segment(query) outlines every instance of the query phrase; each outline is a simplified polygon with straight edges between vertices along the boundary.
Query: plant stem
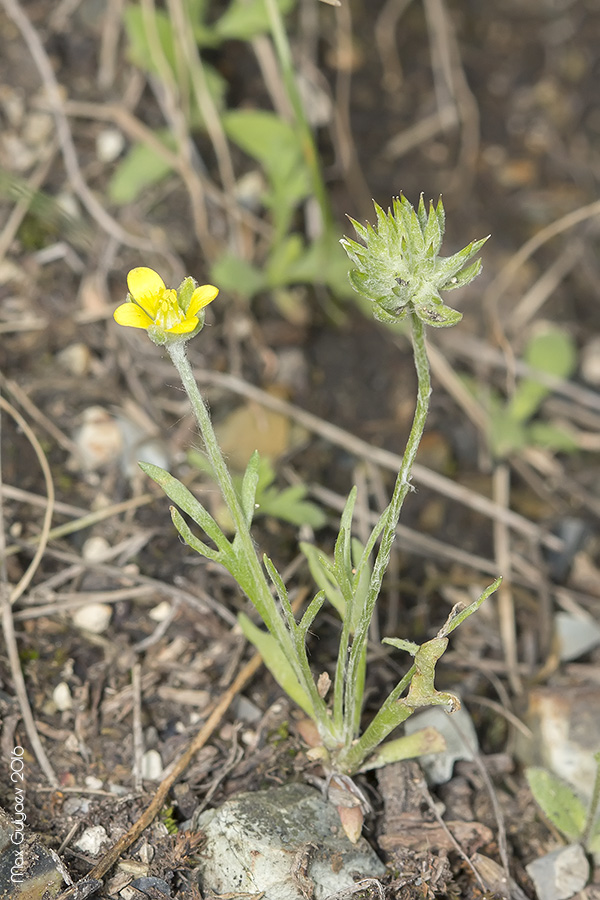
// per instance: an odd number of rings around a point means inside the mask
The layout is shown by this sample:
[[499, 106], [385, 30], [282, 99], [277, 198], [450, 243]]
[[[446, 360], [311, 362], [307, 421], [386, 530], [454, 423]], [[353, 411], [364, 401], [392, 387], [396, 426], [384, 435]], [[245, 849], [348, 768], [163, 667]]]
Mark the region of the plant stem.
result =
[[353, 729], [351, 734], [348, 730], [351, 723], [358, 721], [357, 706], [363, 703], [356, 690], [361, 654], [366, 643], [370, 624], [385, 572], [388, 566], [392, 547], [403, 502], [411, 487], [410, 478], [412, 468], [423, 433], [428, 412], [431, 386], [424, 325], [413, 311], [411, 317], [413, 353], [418, 383], [416, 408], [410, 433], [390, 504], [384, 513], [385, 521], [378, 553], [374, 565], [364, 610], [356, 629], [348, 659], [348, 665], [345, 677], [345, 690], [344, 719], [346, 730], [343, 743], [347, 749], [356, 737]]
[[[167, 349], [179, 374], [201, 432], [209, 459], [223, 496], [233, 520], [236, 532], [242, 535], [247, 533], [245, 519], [239, 499], [214, 431], [209, 413], [198, 388], [187, 356], [184, 342], [176, 341], [167, 344]], [[252, 545], [252, 556], [257, 555]]]
[[246, 582], [251, 582], [254, 595], [250, 597], [267, 626], [287, 650], [292, 648], [291, 639], [281, 619], [256, 552], [237, 493], [214, 431], [209, 413], [198, 388], [183, 342], [167, 343], [167, 349], [180, 376], [201, 433], [209, 460], [226, 504], [233, 521], [237, 540], [242, 546], [238, 558], [243, 560], [246, 570], [243, 574]]
[[236, 535], [234, 545], [238, 543], [237, 561], [242, 571], [240, 581], [269, 631], [277, 641], [287, 657], [300, 684], [311, 700], [317, 722], [324, 737], [331, 733], [324, 703], [318, 696], [306, 655], [298, 653], [293, 635], [288, 628], [273, 596], [257, 552], [237, 493], [214, 431], [210, 415], [200, 392], [187, 356], [184, 342], [167, 343], [167, 349], [180, 376], [201, 433], [207, 454], [224, 499], [233, 521]]

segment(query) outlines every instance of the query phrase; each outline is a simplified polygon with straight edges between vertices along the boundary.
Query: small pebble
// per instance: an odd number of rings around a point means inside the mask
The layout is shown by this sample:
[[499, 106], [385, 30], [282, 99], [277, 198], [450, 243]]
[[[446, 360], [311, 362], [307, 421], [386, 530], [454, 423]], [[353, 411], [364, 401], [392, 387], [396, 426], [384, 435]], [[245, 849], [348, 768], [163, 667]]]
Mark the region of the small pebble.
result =
[[87, 815], [91, 807], [91, 799], [84, 797], [67, 796], [62, 805], [62, 812], [64, 816], [73, 816], [78, 814]]
[[101, 562], [105, 561], [107, 554], [110, 549], [110, 543], [100, 535], [91, 537], [84, 542], [82, 549], [82, 558], [88, 562]]
[[86, 854], [93, 856], [99, 855], [103, 846], [109, 842], [107, 833], [105, 829], [101, 824], [95, 826], [91, 826], [85, 830], [74, 844], [75, 848]]
[[554, 622], [559, 644], [560, 661], [572, 661], [589, 652], [600, 644], [600, 625], [591, 617], [579, 617], [560, 610], [555, 616]]
[[101, 790], [103, 786], [103, 780], [95, 776], [90, 775], [85, 777], [85, 784], [88, 789], [93, 790]]
[[54, 688], [52, 696], [56, 709], [62, 712], [72, 709], [73, 703], [71, 692], [69, 686], [66, 682], [62, 681]]
[[428, 782], [435, 785], [447, 783], [452, 776], [455, 761], [472, 760], [478, 749], [478, 740], [472, 718], [464, 705], [450, 715], [440, 707], [431, 707], [417, 713], [408, 720], [405, 725], [406, 734], [411, 734], [424, 726], [433, 726], [446, 740], [446, 750], [439, 753], [426, 754], [420, 757], [419, 761], [426, 774]]
[[104, 632], [108, 626], [112, 615], [112, 608], [110, 605], [98, 603], [89, 603], [74, 612], [73, 617], [73, 621], [75, 625], [83, 630], [96, 634], [100, 634]]
[[143, 756], [141, 770], [142, 778], [145, 780], [157, 781], [161, 779], [163, 772], [163, 765], [161, 757], [157, 750], [148, 750]]
[[171, 612], [172, 604], [168, 601], [164, 600], [149, 611], [148, 615], [152, 620], [159, 623], [165, 621]]
[[91, 361], [91, 352], [88, 346], [80, 341], [67, 346], [56, 355], [57, 362], [70, 374], [77, 377], [81, 377], [89, 372]]
[[72, 219], [79, 219], [81, 215], [81, 209], [75, 196], [71, 191], [62, 191], [55, 196], [55, 200], [63, 213], [68, 217]]
[[99, 133], [96, 140], [96, 153], [99, 160], [104, 163], [110, 163], [116, 160], [121, 154], [125, 147], [125, 139], [121, 131], [115, 128], [106, 128]]
[[144, 844], [139, 848], [138, 855], [141, 862], [147, 865], [153, 860], [155, 853], [154, 847], [151, 846], [148, 842], [144, 842]]
[[104, 468], [115, 462], [123, 452], [123, 436], [117, 420], [101, 407], [93, 406], [85, 410], [83, 414], [83, 424], [74, 437], [77, 445], [80, 465], [86, 472]]
[[539, 900], [566, 900], [583, 889], [589, 880], [590, 870], [590, 865], [582, 848], [579, 844], [573, 844], [554, 851], [535, 860], [526, 865], [526, 869], [534, 884]]

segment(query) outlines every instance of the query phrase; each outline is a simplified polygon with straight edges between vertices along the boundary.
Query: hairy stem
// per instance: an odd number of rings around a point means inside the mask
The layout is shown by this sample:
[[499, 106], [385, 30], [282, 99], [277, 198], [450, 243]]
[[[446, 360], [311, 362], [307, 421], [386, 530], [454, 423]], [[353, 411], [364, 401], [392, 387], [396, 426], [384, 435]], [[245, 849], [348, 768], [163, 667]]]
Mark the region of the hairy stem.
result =
[[313, 703], [314, 712], [324, 738], [330, 733], [325, 706], [318, 696], [306, 654], [297, 653], [294, 636], [290, 631], [273, 595], [257, 553], [240, 501], [214, 431], [210, 415], [199, 390], [183, 342], [174, 342], [167, 345], [168, 352], [180, 376], [204, 441], [205, 449], [222, 494], [233, 521], [239, 550], [236, 555], [241, 575], [240, 582], [244, 584], [249, 598], [259, 613], [269, 631], [277, 641], [293, 668], [296, 678]]
[[[416, 407], [410, 434], [395, 485], [391, 501], [384, 515], [385, 521], [378, 553], [374, 565], [364, 612], [359, 621], [350, 650], [345, 680], [345, 704], [344, 718], [346, 729], [351, 728], [358, 719], [356, 707], [362, 703], [362, 696], [357, 695], [356, 688], [361, 656], [367, 640], [369, 627], [385, 573], [388, 566], [399, 517], [404, 500], [411, 488], [410, 476], [424, 429], [428, 411], [431, 388], [430, 376], [423, 323], [413, 311], [411, 318], [413, 351], [418, 383]], [[344, 735], [344, 743], [347, 748], [356, 736], [353, 728]]]

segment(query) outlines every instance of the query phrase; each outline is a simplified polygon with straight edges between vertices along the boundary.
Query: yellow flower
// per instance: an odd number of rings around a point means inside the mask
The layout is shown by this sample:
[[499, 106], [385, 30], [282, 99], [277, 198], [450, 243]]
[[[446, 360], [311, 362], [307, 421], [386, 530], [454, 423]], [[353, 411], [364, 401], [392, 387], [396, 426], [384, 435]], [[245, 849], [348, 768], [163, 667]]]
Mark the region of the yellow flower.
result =
[[127, 277], [129, 292], [128, 300], [114, 311], [114, 319], [120, 325], [147, 329], [152, 338], [162, 337], [161, 343], [167, 339], [167, 335], [190, 335], [203, 324], [204, 315], [199, 316], [200, 311], [217, 297], [218, 289], [211, 285], [204, 285], [194, 288], [192, 279], [186, 279], [178, 291], [166, 288], [164, 281], [155, 271], [146, 267], [138, 267], [131, 270]]

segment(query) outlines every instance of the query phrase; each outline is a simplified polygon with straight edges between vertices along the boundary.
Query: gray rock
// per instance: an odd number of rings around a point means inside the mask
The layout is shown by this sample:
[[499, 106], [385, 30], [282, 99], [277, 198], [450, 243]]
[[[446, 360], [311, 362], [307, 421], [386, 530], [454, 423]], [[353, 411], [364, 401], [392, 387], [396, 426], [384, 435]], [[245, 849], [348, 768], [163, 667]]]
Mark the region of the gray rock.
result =
[[209, 810], [200, 816], [199, 827], [207, 836], [198, 873], [203, 888], [222, 895], [231, 892], [264, 893], [264, 900], [306, 900], [306, 895], [321, 900], [355, 883], [355, 876], [364, 875], [375, 877], [385, 873], [385, 867], [363, 837], [353, 846], [341, 829], [338, 814], [333, 806], [323, 800], [319, 793], [305, 785], [291, 784], [279, 788], [237, 795], [217, 810]]
[[458, 710], [450, 714], [440, 707], [431, 707], [418, 712], [407, 720], [404, 727], [407, 734], [411, 734], [421, 728], [428, 726], [434, 727], [446, 740], [446, 751], [423, 755], [419, 759], [419, 764], [425, 772], [429, 785], [437, 785], [446, 783], [451, 779], [455, 762], [461, 760], [472, 760], [479, 749], [477, 735], [470, 714], [463, 705]]
[[578, 844], [573, 844], [558, 849], [533, 861], [525, 867], [534, 884], [539, 900], [566, 900], [584, 888], [590, 878], [590, 865], [582, 847]]

